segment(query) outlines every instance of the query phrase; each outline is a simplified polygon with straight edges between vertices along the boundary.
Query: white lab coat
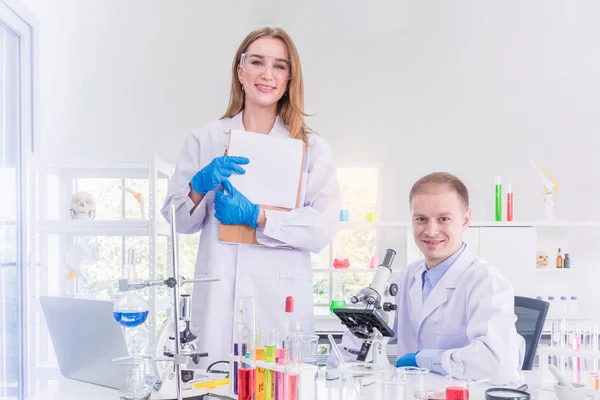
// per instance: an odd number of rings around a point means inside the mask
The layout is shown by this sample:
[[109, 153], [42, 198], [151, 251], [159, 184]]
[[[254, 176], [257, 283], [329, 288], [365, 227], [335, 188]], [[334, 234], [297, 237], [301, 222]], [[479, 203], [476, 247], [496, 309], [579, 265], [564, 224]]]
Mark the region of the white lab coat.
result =
[[[488, 262], [481, 258], [475, 258], [468, 246], [438, 282], [423, 303], [422, 298], [422, 274], [426, 267], [424, 260], [410, 264], [393, 281], [397, 283], [399, 288], [396, 298], [397, 309], [393, 328], [397, 342], [397, 353], [398, 357], [421, 350], [417, 357], [417, 364], [421, 367], [428, 350], [446, 350], [442, 357], [442, 366], [447, 373], [460, 378], [479, 379], [490, 378], [496, 385], [519, 381], [525, 350], [525, 340], [515, 331], [514, 296], [512, 285]], [[356, 349], [360, 342], [346, 331], [341, 346]], [[347, 359], [352, 359], [347, 352]]]
[[[191, 215], [190, 210], [195, 206], [188, 196], [192, 177], [215, 158], [224, 154], [230, 129], [243, 129], [242, 112], [234, 117], [216, 121], [193, 132], [188, 137], [169, 183], [167, 196], [161, 213], [170, 221], [169, 210], [171, 203], [176, 206], [176, 226], [178, 232], [192, 234], [201, 231], [194, 278], [218, 277], [221, 281], [194, 285], [191, 329], [198, 337], [198, 349], [208, 351], [209, 357], [202, 359], [201, 367], [218, 360], [226, 360], [232, 346], [235, 298], [250, 296], [256, 299], [256, 322], [264, 327], [279, 327], [285, 318], [285, 298], [293, 295], [295, 303], [295, 318], [300, 321], [305, 332], [314, 332], [313, 291], [310, 252], [318, 253], [335, 239], [341, 199], [336, 170], [333, 164], [329, 145], [315, 133], [309, 136], [310, 145], [305, 155], [307, 161], [302, 180], [301, 203], [305, 206], [288, 212], [266, 210], [266, 227], [257, 229], [257, 240], [264, 246], [225, 244], [218, 241], [220, 223], [214, 216], [214, 197], [217, 189], [207, 193]], [[269, 135], [290, 138], [290, 133], [278, 117]]]

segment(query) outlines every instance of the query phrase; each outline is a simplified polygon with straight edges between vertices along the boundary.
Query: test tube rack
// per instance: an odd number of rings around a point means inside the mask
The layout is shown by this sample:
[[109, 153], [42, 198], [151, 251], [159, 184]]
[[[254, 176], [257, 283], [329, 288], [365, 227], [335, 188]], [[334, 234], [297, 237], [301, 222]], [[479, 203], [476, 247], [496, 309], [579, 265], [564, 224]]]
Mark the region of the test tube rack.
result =
[[593, 383], [591, 377], [591, 373], [597, 373], [600, 360], [600, 351], [581, 350], [552, 346], [538, 348], [537, 352], [539, 359], [540, 380], [542, 389], [553, 390], [553, 386], [556, 381], [549, 369], [549, 364], [554, 364], [561, 373], [571, 382], [577, 381], [582, 384], [586, 385], [587, 389], [584, 395], [591, 396], [595, 399], [600, 399], [600, 391], [598, 387], [592, 387]]
[[[309, 364], [299, 364], [299, 372], [298, 377], [299, 381], [298, 386], [298, 400], [313, 400], [317, 398], [315, 391], [316, 387], [315, 383], [317, 378], [318, 370], [317, 365]], [[261, 368], [275, 372], [285, 373], [285, 365], [258, 360], [252, 360], [251, 365], [255, 368]], [[208, 392], [213, 394], [225, 396], [237, 399], [237, 395], [231, 392], [229, 387], [223, 386], [208, 390]], [[238, 361], [240, 357], [230, 353], [229, 358], [230, 362]], [[288, 399], [280, 399], [284, 400]]]

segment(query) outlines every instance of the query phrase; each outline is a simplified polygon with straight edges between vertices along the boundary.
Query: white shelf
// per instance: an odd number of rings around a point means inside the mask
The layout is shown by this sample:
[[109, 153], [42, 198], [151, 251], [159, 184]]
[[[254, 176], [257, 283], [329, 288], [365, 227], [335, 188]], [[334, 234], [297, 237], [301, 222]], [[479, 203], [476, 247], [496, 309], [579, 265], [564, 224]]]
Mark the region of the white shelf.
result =
[[[150, 232], [150, 222], [147, 220], [135, 220], [67, 220], [37, 221], [37, 232], [47, 234], [68, 234], [76, 236], [149, 236]], [[156, 222], [156, 231], [157, 235], [166, 236], [170, 236], [170, 225], [165, 222]]]
[[355, 221], [344, 221], [339, 223], [339, 228], [343, 230], [344, 229], [375, 229], [381, 227], [400, 227], [404, 228], [411, 227], [411, 222], [377, 222]]
[[536, 267], [536, 274], [562, 274], [573, 273], [574, 269], [570, 268], [564, 268], [546, 267], [548, 268], [538, 269]]
[[[475, 228], [480, 227], [600, 227], [600, 221], [567, 221], [558, 220], [554, 221], [472, 221], [470, 226]], [[350, 221], [343, 221], [339, 223], [339, 229], [374, 229], [382, 227], [390, 227], [405, 228], [413, 226], [410, 221], [382, 222]]]
[[98, 162], [87, 160], [64, 161], [58, 160], [39, 160], [39, 168], [43, 168], [47, 172], [61, 171], [77, 178], [118, 178], [145, 179], [149, 179], [149, 170], [151, 161], [154, 162], [158, 178], [170, 178], [174, 167], [157, 156], [153, 155], [145, 159], [135, 159], [123, 161], [113, 161], [109, 162], [105, 161]]
[[504, 227], [502, 226], [511, 227], [581, 227], [600, 227], [600, 221], [577, 221], [557, 220], [552, 221], [510, 221], [512, 222], [504, 221], [473, 221], [471, 224], [472, 227]]
[[363, 268], [353, 268], [351, 267], [346, 269], [324, 268], [314, 268], [311, 270], [315, 273], [373, 273], [377, 270], [375, 269]]

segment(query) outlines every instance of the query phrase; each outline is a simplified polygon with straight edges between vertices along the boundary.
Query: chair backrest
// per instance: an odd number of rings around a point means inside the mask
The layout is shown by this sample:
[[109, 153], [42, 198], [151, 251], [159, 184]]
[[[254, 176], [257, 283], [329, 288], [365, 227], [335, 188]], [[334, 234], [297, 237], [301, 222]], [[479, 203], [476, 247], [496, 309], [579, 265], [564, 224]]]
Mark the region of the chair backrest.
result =
[[531, 370], [533, 365], [538, 345], [549, 306], [549, 303], [542, 300], [519, 296], [515, 296], [514, 307], [517, 318], [516, 327], [517, 333], [521, 335], [525, 340], [526, 344], [526, 350], [522, 370]]

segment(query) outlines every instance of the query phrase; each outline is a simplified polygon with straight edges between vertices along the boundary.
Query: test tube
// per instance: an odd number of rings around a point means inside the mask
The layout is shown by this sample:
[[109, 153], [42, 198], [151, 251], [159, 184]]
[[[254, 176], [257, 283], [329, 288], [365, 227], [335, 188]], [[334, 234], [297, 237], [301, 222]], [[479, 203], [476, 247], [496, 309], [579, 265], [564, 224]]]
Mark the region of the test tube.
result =
[[255, 400], [255, 393], [256, 389], [255, 384], [256, 380], [255, 375], [255, 355], [254, 351], [255, 343], [255, 305], [254, 298], [250, 297], [243, 297], [237, 299], [238, 341], [238, 346], [240, 344], [238, 366], [238, 400]]
[[238, 400], [254, 400], [256, 388], [255, 385], [255, 370], [252, 358], [252, 351], [254, 336], [249, 331], [244, 328], [243, 324], [239, 324], [238, 327], [239, 331], [238, 336], [243, 349], [250, 349], [250, 351], [240, 352], [240, 356], [238, 370]]
[[[558, 321], [552, 321], [551, 326], [551, 347], [560, 347], [560, 333]], [[556, 355], [552, 354], [551, 357], [550, 363], [556, 367], [558, 367], [558, 359]]]
[[[599, 351], [598, 347], [598, 324], [594, 324], [593, 330], [592, 331], [594, 336], [592, 336], [592, 342], [593, 350], [595, 351]], [[594, 371], [598, 371], [598, 360], [596, 357], [594, 360]]]
[[[581, 324], [576, 324], [574, 332], [570, 332], [571, 342], [571, 349], [577, 352], [581, 351]], [[581, 361], [580, 357], [574, 356], [573, 355], [572, 360], [573, 382], [581, 383]]]
[[[567, 324], [565, 319], [561, 318], [559, 321], [559, 327], [560, 335], [559, 339], [560, 343], [559, 347], [565, 349], [563, 348], [567, 348], [567, 340], [566, 340], [568, 332]], [[564, 375], [566, 371], [566, 358], [563, 354], [559, 358], [559, 371]]]
[[[265, 362], [271, 364], [275, 362], [276, 353], [276, 349], [278, 341], [278, 329], [273, 328], [263, 329], [261, 334], [262, 340], [262, 344], [264, 348], [264, 354]], [[276, 392], [275, 389], [275, 371], [266, 368], [266, 400], [274, 400]]]
[[590, 385], [591, 389], [595, 391], [599, 391], [600, 389], [600, 377], [598, 373], [596, 372], [591, 372], [590, 375]]
[[300, 341], [300, 332], [295, 332], [286, 339], [284, 346], [285, 367], [284, 388], [284, 395], [285, 400], [298, 400], [298, 390], [299, 368], [301, 360]]
[[[275, 385], [274, 400], [285, 400], [284, 389], [284, 382], [285, 374], [276, 370], [274, 380]], [[276, 348], [276, 356], [275, 361], [277, 365], [284, 366], [284, 352], [283, 348]]]
[[[255, 400], [266, 400], [266, 373], [264, 368], [257, 365], [256, 372], [256, 393]], [[263, 328], [258, 328], [256, 336], [256, 362], [264, 361], [264, 348], [263, 344], [262, 339]]]
[[239, 328], [236, 326], [233, 333], [233, 355], [236, 356], [234, 361], [231, 365], [230, 370], [230, 375], [233, 379], [230, 379], [230, 391], [237, 395], [238, 393], [238, 367], [239, 363], [238, 358], [240, 354], [239, 341], [238, 334]]

